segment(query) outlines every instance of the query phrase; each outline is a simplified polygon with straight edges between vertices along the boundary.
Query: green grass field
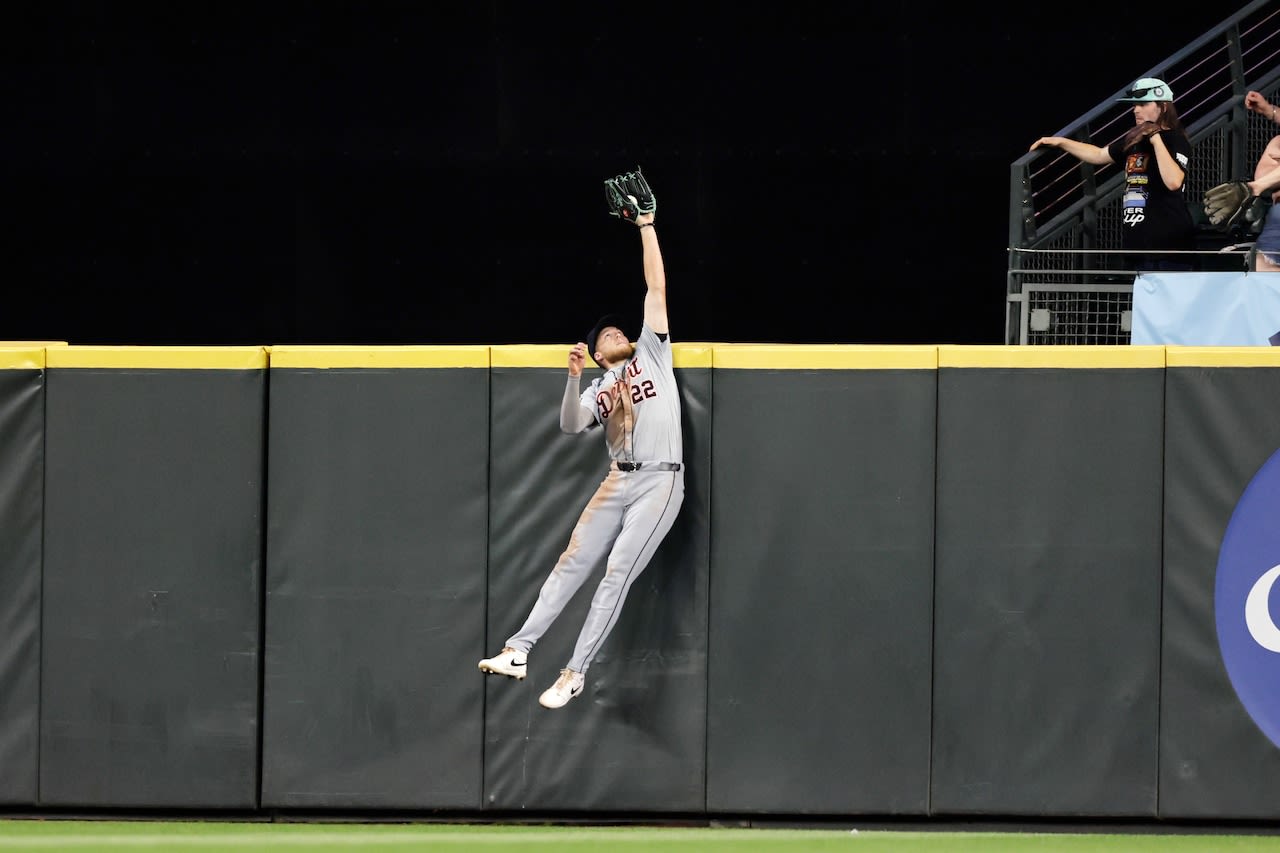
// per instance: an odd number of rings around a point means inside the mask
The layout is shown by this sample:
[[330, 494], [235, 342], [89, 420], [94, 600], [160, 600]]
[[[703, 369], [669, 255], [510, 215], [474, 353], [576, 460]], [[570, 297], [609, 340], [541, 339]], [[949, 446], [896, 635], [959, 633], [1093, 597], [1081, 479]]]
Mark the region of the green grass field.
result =
[[920, 851], [954, 851], [958, 853], [1041, 851], [1048, 853], [1163, 853], [1227, 851], [1280, 851], [1280, 835], [1128, 834], [921, 831], [615, 827], [406, 824], [339, 824], [38, 820], [0, 820], [0, 851], [192, 851], [198, 853], [295, 850], [340, 851], [447, 851], [459, 853], [536, 850], [607, 850], [611, 853], [647, 853], [653, 851], [699, 853], [801, 853], [807, 851], [851, 851], [855, 853], [916, 853]]

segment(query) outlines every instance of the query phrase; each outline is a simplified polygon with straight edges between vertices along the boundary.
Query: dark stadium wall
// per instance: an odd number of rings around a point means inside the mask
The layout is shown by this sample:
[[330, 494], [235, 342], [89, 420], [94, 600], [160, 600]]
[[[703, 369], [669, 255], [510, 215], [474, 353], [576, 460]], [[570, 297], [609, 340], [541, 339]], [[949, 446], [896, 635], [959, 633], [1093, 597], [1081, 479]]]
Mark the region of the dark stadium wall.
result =
[[0, 677], [0, 799], [0, 804], [28, 804], [36, 801], [38, 777], [39, 696], [40, 684], [40, 630], [45, 418], [45, 348], [7, 346], [0, 341], [0, 544], [0, 588], [6, 592], [0, 598]]
[[266, 608], [263, 707], [262, 804], [279, 808], [473, 808], [480, 796], [482, 741], [482, 686], [473, 661], [482, 645], [485, 612], [490, 380], [488, 348], [386, 350], [275, 347], [272, 351], [268, 447]]
[[748, 346], [717, 351], [714, 379], [712, 482], [712, 541], [707, 774], [707, 808], [714, 812], [924, 814], [928, 811], [936, 395], [936, 348], [857, 349]]
[[1155, 817], [1159, 685], [1164, 349], [1158, 348], [941, 348], [939, 358], [937, 518], [935, 585], [932, 808], [934, 814], [1111, 815]]
[[[1228, 566], [1221, 563], [1228, 526], [1262, 468], [1280, 449], [1280, 420], [1275, 415], [1274, 402], [1280, 398], [1280, 365], [1270, 350], [1217, 350], [1202, 348], [1170, 349], [1166, 379], [1164, 502], [1160, 748], [1160, 817], [1165, 818], [1217, 817], [1275, 819], [1279, 810], [1275, 798], [1267, 795], [1280, 777], [1280, 751], [1251, 717], [1227, 671], [1221, 631], [1227, 621], [1242, 621], [1243, 614], [1226, 612], [1220, 586]], [[1248, 685], [1268, 709], [1280, 709], [1272, 692], [1279, 681], [1265, 674]], [[1263, 547], [1253, 554], [1249, 570], [1258, 575], [1280, 561], [1280, 554]], [[1263, 503], [1263, 526], [1276, 531], [1280, 502]], [[1275, 595], [1269, 598], [1271, 614], [1277, 612]]]
[[50, 806], [248, 808], [257, 806], [265, 416], [266, 354], [263, 348], [65, 348], [46, 350], [45, 482], [41, 658], [39, 803]]
[[873, 815], [964, 817], [1275, 819], [1280, 756], [1249, 690], [1225, 664], [1218, 633], [1245, 616], [1216, 605], [1215, 573], [1227, 529], [1280, 444], [1264, 401], [1277, 399], [1280, 353], [1169, 348], [850, 347], [677, 344], [688, 490], [681, 517], [632, 594], [578, 701], [555, 713], [535, 705], [572, 647], [591, 582], [531, 655], [531, 677], [520, 683], [482, 675], [475, 665], [519, 625], [605, 466], [599, 436], [563, 436], [556, 421], [564, 374], [564, 346], [0, 349], [0, 533], [0, 571], [12, 592], [0, 610], [0, 788], [5, 804], [38, 810], [159, 808], [520, 814]]

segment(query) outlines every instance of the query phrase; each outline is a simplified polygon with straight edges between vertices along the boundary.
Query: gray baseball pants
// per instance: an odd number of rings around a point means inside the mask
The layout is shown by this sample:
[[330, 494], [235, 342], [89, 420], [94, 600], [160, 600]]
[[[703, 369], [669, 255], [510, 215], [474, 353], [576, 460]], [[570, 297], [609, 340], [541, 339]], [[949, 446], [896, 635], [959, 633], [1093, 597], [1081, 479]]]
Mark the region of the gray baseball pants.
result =
[[605, 573], [597, 588], [567, 668], [584, 673], [617, 620], [630, 587], [650, 561], [677, 516], [684, 497], [683, 471], [621, 472], [612, 468], [580, 515], [568, 545], [541, 588], [537, 601], [524, 624], [504, 645], [526, 652], [540, 639], [607, 553]]

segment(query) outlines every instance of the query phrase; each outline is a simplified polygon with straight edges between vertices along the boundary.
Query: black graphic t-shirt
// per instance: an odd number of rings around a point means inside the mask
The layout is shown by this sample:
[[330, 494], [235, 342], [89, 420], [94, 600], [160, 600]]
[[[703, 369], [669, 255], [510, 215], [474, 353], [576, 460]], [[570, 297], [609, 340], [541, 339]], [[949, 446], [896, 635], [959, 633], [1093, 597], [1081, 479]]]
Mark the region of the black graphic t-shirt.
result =
[[[1122, 203], [1121, 220], [1122, 246], [1126, 249], [1194, 249], [1194, 225], [1186, 203], [1184, 180], [1182, 189], [1174, 192], [1168, 189], [1161, 175], [1154, 148], [1150, 140], [1144, 140], [1123, 151], [1121, 147], [1124, 141], [1118, 140], [1107, 149], [1113, 161], [1125, 170], [1126, 182]], [[1163, 131], [1160, 136], [1177, 165], [1185, 173], [1190, 165], [1191, 145], [1185, 134]]]

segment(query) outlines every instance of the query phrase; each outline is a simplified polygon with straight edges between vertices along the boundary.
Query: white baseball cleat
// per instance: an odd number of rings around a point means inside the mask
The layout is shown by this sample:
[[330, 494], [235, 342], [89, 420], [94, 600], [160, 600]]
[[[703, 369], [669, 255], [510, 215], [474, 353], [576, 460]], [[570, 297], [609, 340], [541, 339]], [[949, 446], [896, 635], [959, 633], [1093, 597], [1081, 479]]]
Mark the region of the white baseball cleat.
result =
[[562, 707], [583, 690], [585, 678], [584, 674], [570, 669], [564, 669], [555, 683], [540, 695], [539, 701], [541, 705], [547, 708], [554, 709]]
[[487, 673], [504, 675], [519, 680], [524, 679], [527, 671], [527, 654], [510, 647], [504, 647], [500, 653], [492, 658], [482, 659], [478, 665], [480, 670]]

